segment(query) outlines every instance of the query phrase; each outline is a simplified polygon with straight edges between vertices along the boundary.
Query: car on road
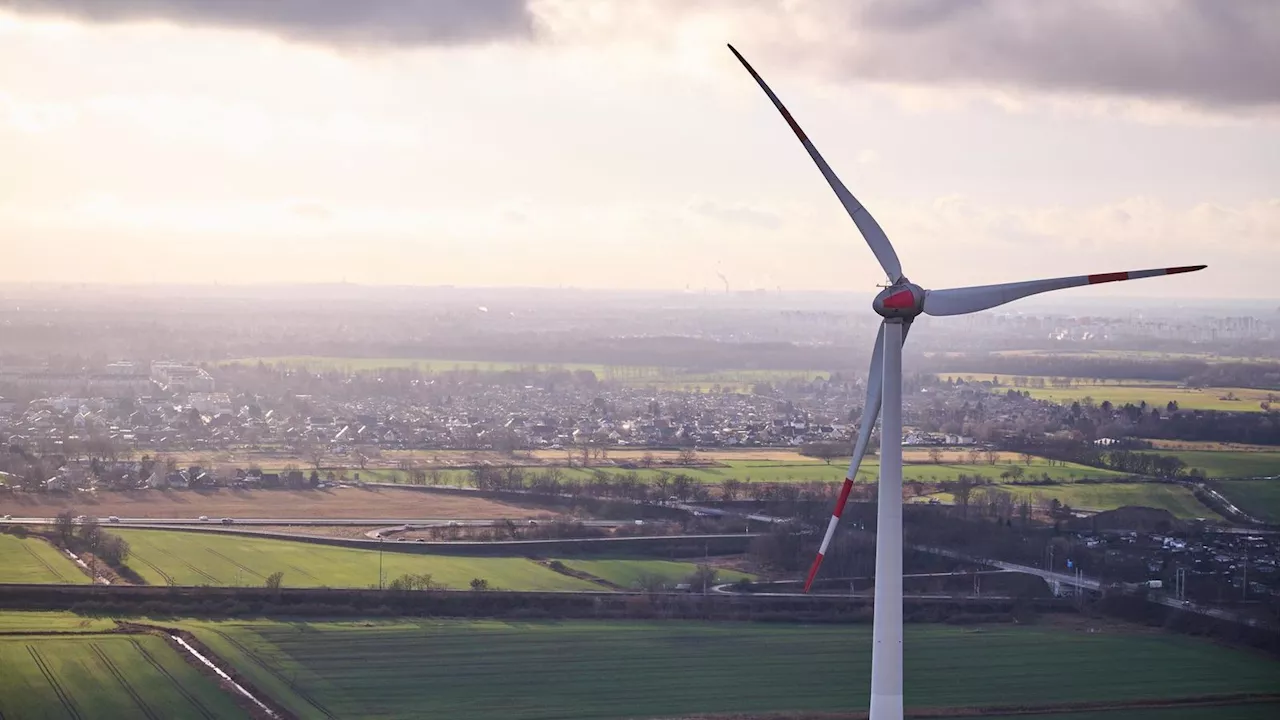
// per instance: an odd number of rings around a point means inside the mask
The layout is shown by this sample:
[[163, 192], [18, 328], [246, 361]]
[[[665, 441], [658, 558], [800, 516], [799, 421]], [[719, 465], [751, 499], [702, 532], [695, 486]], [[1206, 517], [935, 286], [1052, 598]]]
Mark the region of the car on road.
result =
[[233, 523], [234, 522], [233, 518], [225, 517], [221, 519], [221, 523], [225, 525], [228, 525]]
[[117, 523], [120, 521], [118, 516], [117, 516], [111, 515], [113, 516], [109, 516], [108, 521], [112, 523]]
[[199, 516], [198, 520], [202, 522], [206, 522], [209, 521], [209, 517], [205, 515], [200, 515], [202, 516]]
[[460, 524], [456, 521], [450, 521], [447, 523], [447, 527], [453, 528], [460, 527]]
[[527, 524], [530, 526], [537, 526], [538, 524], [537, 520], [530, 519]]
[[3, 519], [7, 521], [12, 519], [10, 514], [5, 514], [3, 517]]

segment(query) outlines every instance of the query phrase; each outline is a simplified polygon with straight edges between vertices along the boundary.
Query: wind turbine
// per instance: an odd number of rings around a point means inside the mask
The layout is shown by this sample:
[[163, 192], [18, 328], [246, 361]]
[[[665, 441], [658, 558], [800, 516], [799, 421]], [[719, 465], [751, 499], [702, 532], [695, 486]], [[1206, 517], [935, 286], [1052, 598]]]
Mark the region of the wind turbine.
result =
[[863, 414], [848, 470], [822, 543], [805, 581], [805, 592], [811, 587], [839, 521], [874, 427], [883, 405], [880, 475], [878, 498], [870, 720], [897, 720], [903, 717], [902, 648], [902, 347], [913, 320], [922, 313], [934, 316], [964, 315], [995, 307], [1035, 294], [1073, 287], [1191, 272], [1205, 269], [1205, 265], [1118, 272], [939, 290], [926, 290], [906, 279], [896, 252], [882, 229], [863, 205], [844, 186], [773, 91], [735, 48], [729, 47], [784, 118], [843, 205], [887, 275], [890, 284], [875, 297], [872, 307], [883, 319], [872, 353]]

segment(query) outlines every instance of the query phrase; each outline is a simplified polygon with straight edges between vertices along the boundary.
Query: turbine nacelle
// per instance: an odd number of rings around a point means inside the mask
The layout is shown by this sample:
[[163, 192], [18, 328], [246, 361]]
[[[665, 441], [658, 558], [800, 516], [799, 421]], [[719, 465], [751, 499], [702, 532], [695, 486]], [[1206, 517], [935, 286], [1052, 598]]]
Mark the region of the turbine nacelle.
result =
[[908, 322], [923, 313], [926, 291], [918, 285], [908, 282], [904, 279], [882, 290], [873, 301], [872, 306], [876, 313], [887, 319], [901, 319]]

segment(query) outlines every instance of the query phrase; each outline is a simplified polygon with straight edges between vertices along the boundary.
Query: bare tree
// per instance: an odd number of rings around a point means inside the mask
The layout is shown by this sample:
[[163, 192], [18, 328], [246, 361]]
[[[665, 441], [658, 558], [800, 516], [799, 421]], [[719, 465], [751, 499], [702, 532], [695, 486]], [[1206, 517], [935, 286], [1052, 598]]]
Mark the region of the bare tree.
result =
[[276, 571], [267, 577], [264, 586], [271, 590], [277, 591], [281, 588], [284, 575], [283, 571]]
[[1020, 452], [1020, 458], [1024, 464], [1024, 465], [1029, 466], [1034, 462], [1035, 456], [1028, 452]]
[[999, 459], [999, 454], [996, 450], [992, 449], [988, 449], [985, 453], [985, 459], [989, 465], [996, 465]]
[[968, 451], [967, 455], [969, 463], [975, 465], [980, 461], [982, 454], [980, 450], [976, 449], [972, 449]]
[[697, 463], [697, 456], [695, 450], [691, 448], [682, 448], [677, 455], [677, 463], [686, 466], [690, 466]]
[[313, 468], [319, 472], [327, 456], [327, 448], [321, 443], [312, 443], [305, 448], [304, 455]]
[[74, 535], [75, 529], [75, 516], [72, 510], [68, 509], [57, 514], [55, 518], [55, 532], [62, 546], [67, 546]]
[[652, 467], [655, 463], [656, 459], [654, 453], [647, 451], [642, 455], [640, 462], [643, 467], [647, 469]]
[[941, 464], [942, 460], [942, 451], [938, 448], [934, 447], [934, 448], [929, 449], [928, 454], [931, 462], [935, 464]]

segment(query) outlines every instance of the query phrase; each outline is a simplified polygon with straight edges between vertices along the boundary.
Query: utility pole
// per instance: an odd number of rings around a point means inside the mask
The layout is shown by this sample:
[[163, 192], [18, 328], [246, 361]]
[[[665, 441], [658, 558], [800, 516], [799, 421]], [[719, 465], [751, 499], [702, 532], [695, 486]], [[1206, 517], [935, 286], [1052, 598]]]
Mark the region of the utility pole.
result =
[[381, 591], [383, 588], [384, 581], [383, 570], [383, 538], [379, 536], [379, 581], [378, 586]]

